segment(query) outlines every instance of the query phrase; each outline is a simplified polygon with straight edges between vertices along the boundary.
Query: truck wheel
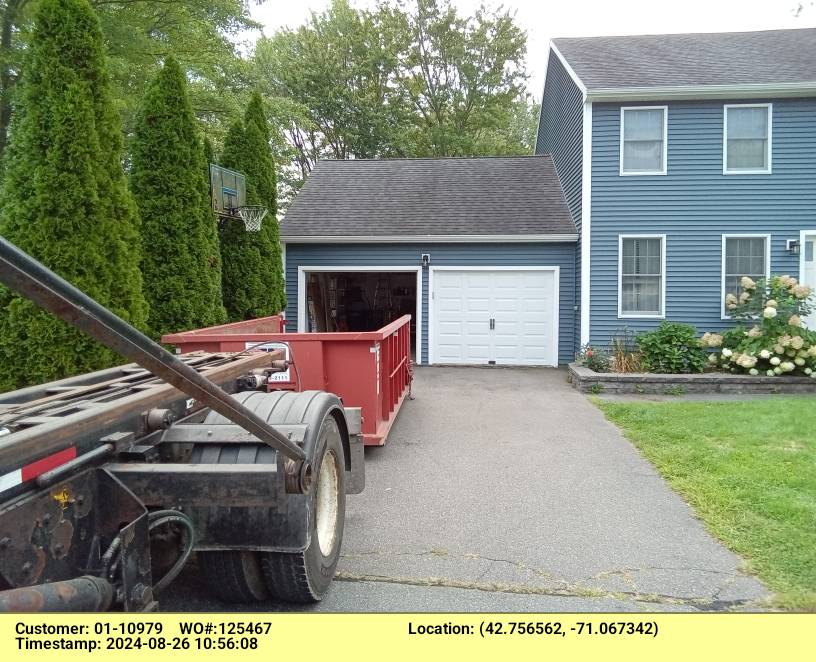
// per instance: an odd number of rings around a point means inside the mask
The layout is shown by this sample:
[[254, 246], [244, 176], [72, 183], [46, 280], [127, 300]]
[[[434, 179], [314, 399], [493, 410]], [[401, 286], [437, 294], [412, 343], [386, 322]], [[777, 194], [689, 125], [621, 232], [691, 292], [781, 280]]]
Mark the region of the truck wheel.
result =
[[310, 495], [311, 502], [309, 527], [310, 543], [304, 551], [296, 553], [281, 553], [269, 552], [260, 554], [261, 564], [269, 591], [273, 598], [287, 602], [306, 603], [319, 601], [323, 598], [334, 576], [342, 540], [345, 512], [345, 478], [343, 445], [336, 420], [331, 416], [327, 416], [323, 423], [312, 460], [316, 479]]
[[261, 567], [258, 553], [250, 551], [211, 551], [198, 553], [198, 560], [202, 573], [211, 592], [217, 597], [225, 602], [244, 603], [267, 600], [269, 596]]

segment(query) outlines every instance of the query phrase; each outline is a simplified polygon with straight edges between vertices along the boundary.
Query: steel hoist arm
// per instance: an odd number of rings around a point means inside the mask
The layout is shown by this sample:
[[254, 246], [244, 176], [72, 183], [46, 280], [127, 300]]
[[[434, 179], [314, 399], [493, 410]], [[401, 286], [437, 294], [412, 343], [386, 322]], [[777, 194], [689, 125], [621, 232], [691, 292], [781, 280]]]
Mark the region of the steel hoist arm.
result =
[[0, 236], [0, 282], [72, 326], [76, 327], [117, 353], [141, 366], [186, 394], [227, 418], [291, 460], [306, 461], [303, 450], [212, 382], [110, 311], [5, 239]]

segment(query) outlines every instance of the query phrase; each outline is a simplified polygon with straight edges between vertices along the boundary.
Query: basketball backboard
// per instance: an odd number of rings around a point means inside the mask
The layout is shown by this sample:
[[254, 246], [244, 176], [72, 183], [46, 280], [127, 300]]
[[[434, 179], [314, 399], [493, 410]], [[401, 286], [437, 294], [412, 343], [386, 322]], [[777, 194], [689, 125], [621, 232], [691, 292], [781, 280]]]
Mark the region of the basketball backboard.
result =
[[244, 174], [224, 168], [215, 164], [210, 164], [210, 186], [213, 211], [220, 217], [239, 218], [238, 208], [246, 206], [246, 179]]

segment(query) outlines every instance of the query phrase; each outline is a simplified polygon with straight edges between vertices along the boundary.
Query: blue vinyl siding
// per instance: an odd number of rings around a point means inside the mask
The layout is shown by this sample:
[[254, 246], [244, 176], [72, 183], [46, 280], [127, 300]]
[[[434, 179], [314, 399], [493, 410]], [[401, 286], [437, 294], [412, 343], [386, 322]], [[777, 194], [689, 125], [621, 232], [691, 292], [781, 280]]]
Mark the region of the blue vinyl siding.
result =
[[[569, 75], [556, 55], [550, 50], [536, 145], [536, 154], [551, 154], [564, 192], [567, 203], [579, 233], [581, 229], [583, 124], [583, 94]], [[575, 252], [576, 260], [575, 276], [576, 280], [576, 291], [580, 290], [581, 253], [580, 240]], [[574, 313], [577, 325], [581, 313], [576, 309]], [[580, 306], [580, 295], [575, 302]]]
[[786, 239], [798, 239], [800, 230], [816, 228], [816, 99], [787, 99], [773, 101], [772, 148], [772, 174], [748, 175], [723, 175], [723, 105], [740, 101], [651, 103], [647, 102], [627, 105], [668, 105], [668, 175], [619, 176], [620, 104], [593, 104], [592, 189], [591, 342], [604, 344], [615, 330], [624, 326], [640, 330], [653, 328], [660, 322], [651, 320], [618, 319], [618, 234], [666, 234], [666, 319], [691, 323], [701, 331], [721, 329], [730, 324], [721, 319], [722, 234], [754, 233], [771, 235], [771, 273], [799, 275], [799, 258], [786, 252]]
[[[286, 244], [286, 256], [287, 332], [297, 331], [298, 307], [298, 266], [419, 266], [422, 252], [431, 254], [431, 266], [560, 266], [559, 317], [559, 361], [565, 363], [573, 359], [574, 329], [573, 308], [575, 303], [574, 259], [575, 243], [452, 244]], [[422, 338], [421, 357], [417, 357], [417, 363], [427, 363], [428, 349], [428, 268], [423, 270], [422, 291]]]

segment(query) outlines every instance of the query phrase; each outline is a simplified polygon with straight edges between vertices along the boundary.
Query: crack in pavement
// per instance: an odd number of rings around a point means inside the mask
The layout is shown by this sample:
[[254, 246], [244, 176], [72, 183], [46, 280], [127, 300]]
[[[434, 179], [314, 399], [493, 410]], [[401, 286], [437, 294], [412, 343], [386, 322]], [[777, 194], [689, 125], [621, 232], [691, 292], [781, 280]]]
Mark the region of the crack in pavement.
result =
[[[343, 559], [358, 559], [374, 557], [428, 556], [457, 558], [507, 564], [516, 569], [529, 572], [555, 585], [548, 587], [534, 586], [514, 583], [481, 581], [492, 569], [489, 565], [472, 581], [454, 579], [442, 577], [395, 577], [373, 574], [358, 574], [341, 571], [336, 576], [342, 581], [367, 581], [422, 586], [434, 586], [516, 594], [568, 597], [604, 597], [645, 603], [689, 606], [704, 610], [725, 610], [759, 603], [756, 599], [740, 599], [721, 601], [718, 597], [740, 577], [752, 577], [738, 569], [732, 572], [705, 568], [656, 566], [622, 568], [602, 571], [573, 582], [557, 578], [547, 571], [514, 560], [490, 557], [474, 553], [453, 556], [445, 549], [435, 548], [417, 552], [403, 552], [376, 550], [343, 555]], [[710, 597], [684, 597], [667, 594], [659, 594], [640, 589], [634, 574], [651, 571], [682, 572], [696, 572], [722, 576], [723, 580], [712, 592]], [[619, 576], [628, 586], [629, 590], [614, 591], [587, 586], [586, 582], [601, 581]]]
[[439, 587], [521, 595], [535, 595], [556, 597], [589, 598], [605, 598], [629, 602], [662, 605], [688, 606], [700, 611], [724, 611], [748, 607], [756, 601], [749, 600], [715, 601], [705, 598], [681, 598], [674, 596], [623, 591], [619, 592], [609, 592], [591, 589], [583, 589], [574, 586], [570, 589], [548, 588], [506, 583], [488, 583], [450, 579], [439, 577], [415, 577], [401, 576], [393, 577], [378, 575], [358, 574], [341, 571], [336, 573], [334, 581], [363, 583], [368, 582], [424, 587]]

